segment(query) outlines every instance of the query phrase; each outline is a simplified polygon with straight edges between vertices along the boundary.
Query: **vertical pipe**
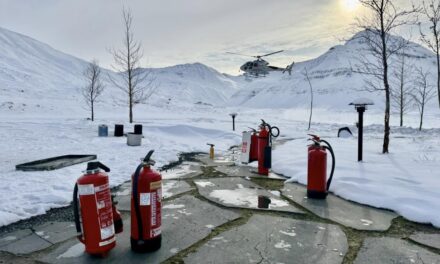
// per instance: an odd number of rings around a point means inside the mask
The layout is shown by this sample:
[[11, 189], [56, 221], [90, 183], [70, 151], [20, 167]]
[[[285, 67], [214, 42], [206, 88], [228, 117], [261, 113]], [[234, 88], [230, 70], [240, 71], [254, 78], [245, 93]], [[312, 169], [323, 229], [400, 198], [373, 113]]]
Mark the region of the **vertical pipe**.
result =
[[360, 107], [356, 110], [358, 110], [359, 116], [359, 122], [358, 145], [358, 161], [362, 161], [363, 157], [362, 158], [363, 152], [363, 114], [365, 110], [365, 107]]
[[233, 131], [235, 131], [235, 117], [233, 114], [232, 118], [233, 122]]

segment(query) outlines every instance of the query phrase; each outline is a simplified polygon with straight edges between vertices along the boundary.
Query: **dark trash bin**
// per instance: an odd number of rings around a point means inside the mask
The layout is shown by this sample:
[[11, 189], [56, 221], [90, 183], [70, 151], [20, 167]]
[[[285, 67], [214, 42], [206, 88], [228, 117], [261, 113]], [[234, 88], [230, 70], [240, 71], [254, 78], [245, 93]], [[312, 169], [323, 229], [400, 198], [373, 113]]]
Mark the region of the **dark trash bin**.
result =
[[116, 124], [115, 126], [114, 135], [116, 137], [122, 137], [124, 134], [124, 126], [120, 124]]
[[143, 126], [140, 124], [135, 124], [134, 127], [134, 134], [141, 135], [143, 134]]

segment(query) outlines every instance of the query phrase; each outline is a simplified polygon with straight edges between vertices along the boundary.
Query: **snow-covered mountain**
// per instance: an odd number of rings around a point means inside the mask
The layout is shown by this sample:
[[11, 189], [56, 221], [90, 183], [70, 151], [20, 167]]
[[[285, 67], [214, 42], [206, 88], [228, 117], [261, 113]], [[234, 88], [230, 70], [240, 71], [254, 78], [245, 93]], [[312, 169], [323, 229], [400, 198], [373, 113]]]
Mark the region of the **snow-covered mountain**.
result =
[[[303, 73], [307, 69], [314, 92], [314, 107], [337, 109], [346, 108], [348, 103], [359, 97], [366, 97], [372, 99], [380, 109], [383, 105], [383, 95], [379, 93], [370, 93], [362, 90], [365, 76], [353, 73], [351, 69], [359, 63], [359, 58], [369, 53], [366, 45], [359, 36], [366, 33], [362, 31], [342, 45], [334, 46], [322, 55], [314, 59], [295, 64], [291, 75], [274, 72], [264, 78], [248, 79], [243, 76], [228, 76], [200, 63], [186, 64], [162, 68], [143, 69], [152, 72], [156, 88], [154, 93], [147, 103], [157, 106], [172, 105], [191, 105], [240, 106], [256, 108], [308, 108], [310, 95], [309, 85]], [[0, 28], [0, 111], [43, 113], [51, 112], [64, 113], [78, 113], [85, 116], [80, 90], [84, 83], [82, 73], [87, 65], [85, 61], [56, 50], [46, 44], [25, 36]], [[430, 83], [435, 84], [435, 56], [429, 50], [415, 43], [411, 43], [405, 52], [409, 63], [432, 71]], [[98, 106], [102, 110], [113, 111], [123, 104], [124, 94], [106, 79], [107, 88]], [[104, 78], [110, 75], [117, 78], [117, 73], [104, 69]], [[393, 41], [399, 41], [400, 37], [391, 36]], [[391, 84], [396, 86], [396, 80], [391, 77]], [[391, 63], [391, 71], [398, 65]], [[437, 100], [432, 100], [430, 105], [435, 105]]]
[[[231, 98], [230, 105], [238, 105], [262, 108], [291, 108], [308, 106], [310, 99], [309, 85], [303, 73], [307, 70], [315, 94], [314, 99], [315, 106], [335, 109], [342, 108], [355, 99], [361, 97], [371, 98], [379, 107], [383, 107], [383, 93], [372, 93], [364, 91], [364, 78], [369, 78], [364, 75], [353, 73], [352, 69], [357, 67], [364, 56], [371, 61], [375, 61], [369, 55], [368, 47], [360, 36], [366, 32], [360, 32], [354, 36], [343, 45], [334, 46], [322, 55], [314, 59], [298, 63], [294, 67], [291, 76], [279, 73], [272, 73], [265, 78], [247, 80], [243, 77], [241, 81], [240, 90]], [[407, 63], [431, 71], [430, 84], [435, 85], [435, 55], [425, 48], [415, 43], [410, 43], [405, 52], [407, 58]], [[393, 75], [393, 67], [397, 67], [396, 62], [391, 62], [391, 85], [396, 86], [397, 82]], [[391, 36], [391, 43], [400, 41], [401, 37]], [[432, 100], [430, 104], [435, 104], [436, 100]]]
[[[76, 113], [84, 111], [82, 102], [81, 89], [85, 83], [82, 74], [87, 65], [88, 62], [56, 50], [48, 45], [26, 36], [4, 29], [0, 27], [0, 111], [45, 113], [53, 111], [59, 113]], [[211, 68], [199, 63], [194, 63], [162, 68], [143, 69], [152, 71], [156, 90], [150, 101], [157, 105], [166, 104], [203, 104], [222, 105], [236, 90], [235, 83], [222, 74]], [[107, 86], [99, 104], [101, 108], [112, 109], [116, 106], [123, 104], [124, 94], [107, 80], [105, 80]], [[117, 74], [104, 68], [103, 73], [105, 79], [111, 74], [117, 80]]]

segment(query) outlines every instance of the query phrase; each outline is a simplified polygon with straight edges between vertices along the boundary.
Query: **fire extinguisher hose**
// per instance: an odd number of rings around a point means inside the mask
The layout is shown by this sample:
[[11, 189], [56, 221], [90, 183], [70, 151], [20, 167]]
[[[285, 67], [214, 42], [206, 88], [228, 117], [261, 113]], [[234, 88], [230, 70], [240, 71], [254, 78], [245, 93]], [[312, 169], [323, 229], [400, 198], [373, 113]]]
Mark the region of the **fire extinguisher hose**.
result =
[[74, 219], [76, 230], [78, 234], [78, 236], [77, 236], [80, 241], [83, 242], [81, 225], [80, 220], [79, 206], [78, 195], [78, 186], [76, 182], [75, 184], [73, 194], [73, 205]]
[[335, 155], [333, 150], [330, 144], [325, 140], [320, 139], [321, 142], [326, 144], [326, 146], [322, 146], [326, 149], [328, 149], [332, 157], [332, 167], [331, 171], [330, 176], [327, 182], [327, 191], [329, 190], [332, 180], [334, 174], [335, 166]]
[[143, 241], [143, 226], [141, 214], [140, 209], [139, 201], [138, 186], [138, 182], [140, 171], [143, 168], [143, 164], [140, 164], [137, 168], [134, 174], [132, 188], [132, 193], [134, 204], [135, 213], [137, 221], [139, 241]]

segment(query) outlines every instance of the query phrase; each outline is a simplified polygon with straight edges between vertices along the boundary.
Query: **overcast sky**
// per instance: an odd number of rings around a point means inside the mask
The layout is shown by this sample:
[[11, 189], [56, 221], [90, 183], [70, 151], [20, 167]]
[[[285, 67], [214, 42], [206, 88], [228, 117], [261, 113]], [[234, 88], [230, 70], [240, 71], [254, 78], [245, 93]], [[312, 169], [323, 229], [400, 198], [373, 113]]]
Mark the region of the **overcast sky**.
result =
[[146, 56], [142, 66], [158, 67], [193, 62], [201, 62], [227, 73], [238, 74], [239, 66], [245, 62], [248, 58], [226, 54], [227, 51], [255, 55], [283, 49], [285, 52], [273, 56], [267, 59], [271, 64], [284, 67], [293, 60], [300, 61], [318, 56], [351, 35], [350, 30], [354, 17], [363, 12], [356, 0], [126, 0], [0, 0], [0, 26], [32, 37], [62, 51], [87, 60], [97, 58], [103, 67], [108, 67], [113, 61], [107, 49], [121, 47], [123, 33], [121, 11], [124, 5], [132, 10], [134, 18], [133, 24], [136, 38], [142, 42]]

